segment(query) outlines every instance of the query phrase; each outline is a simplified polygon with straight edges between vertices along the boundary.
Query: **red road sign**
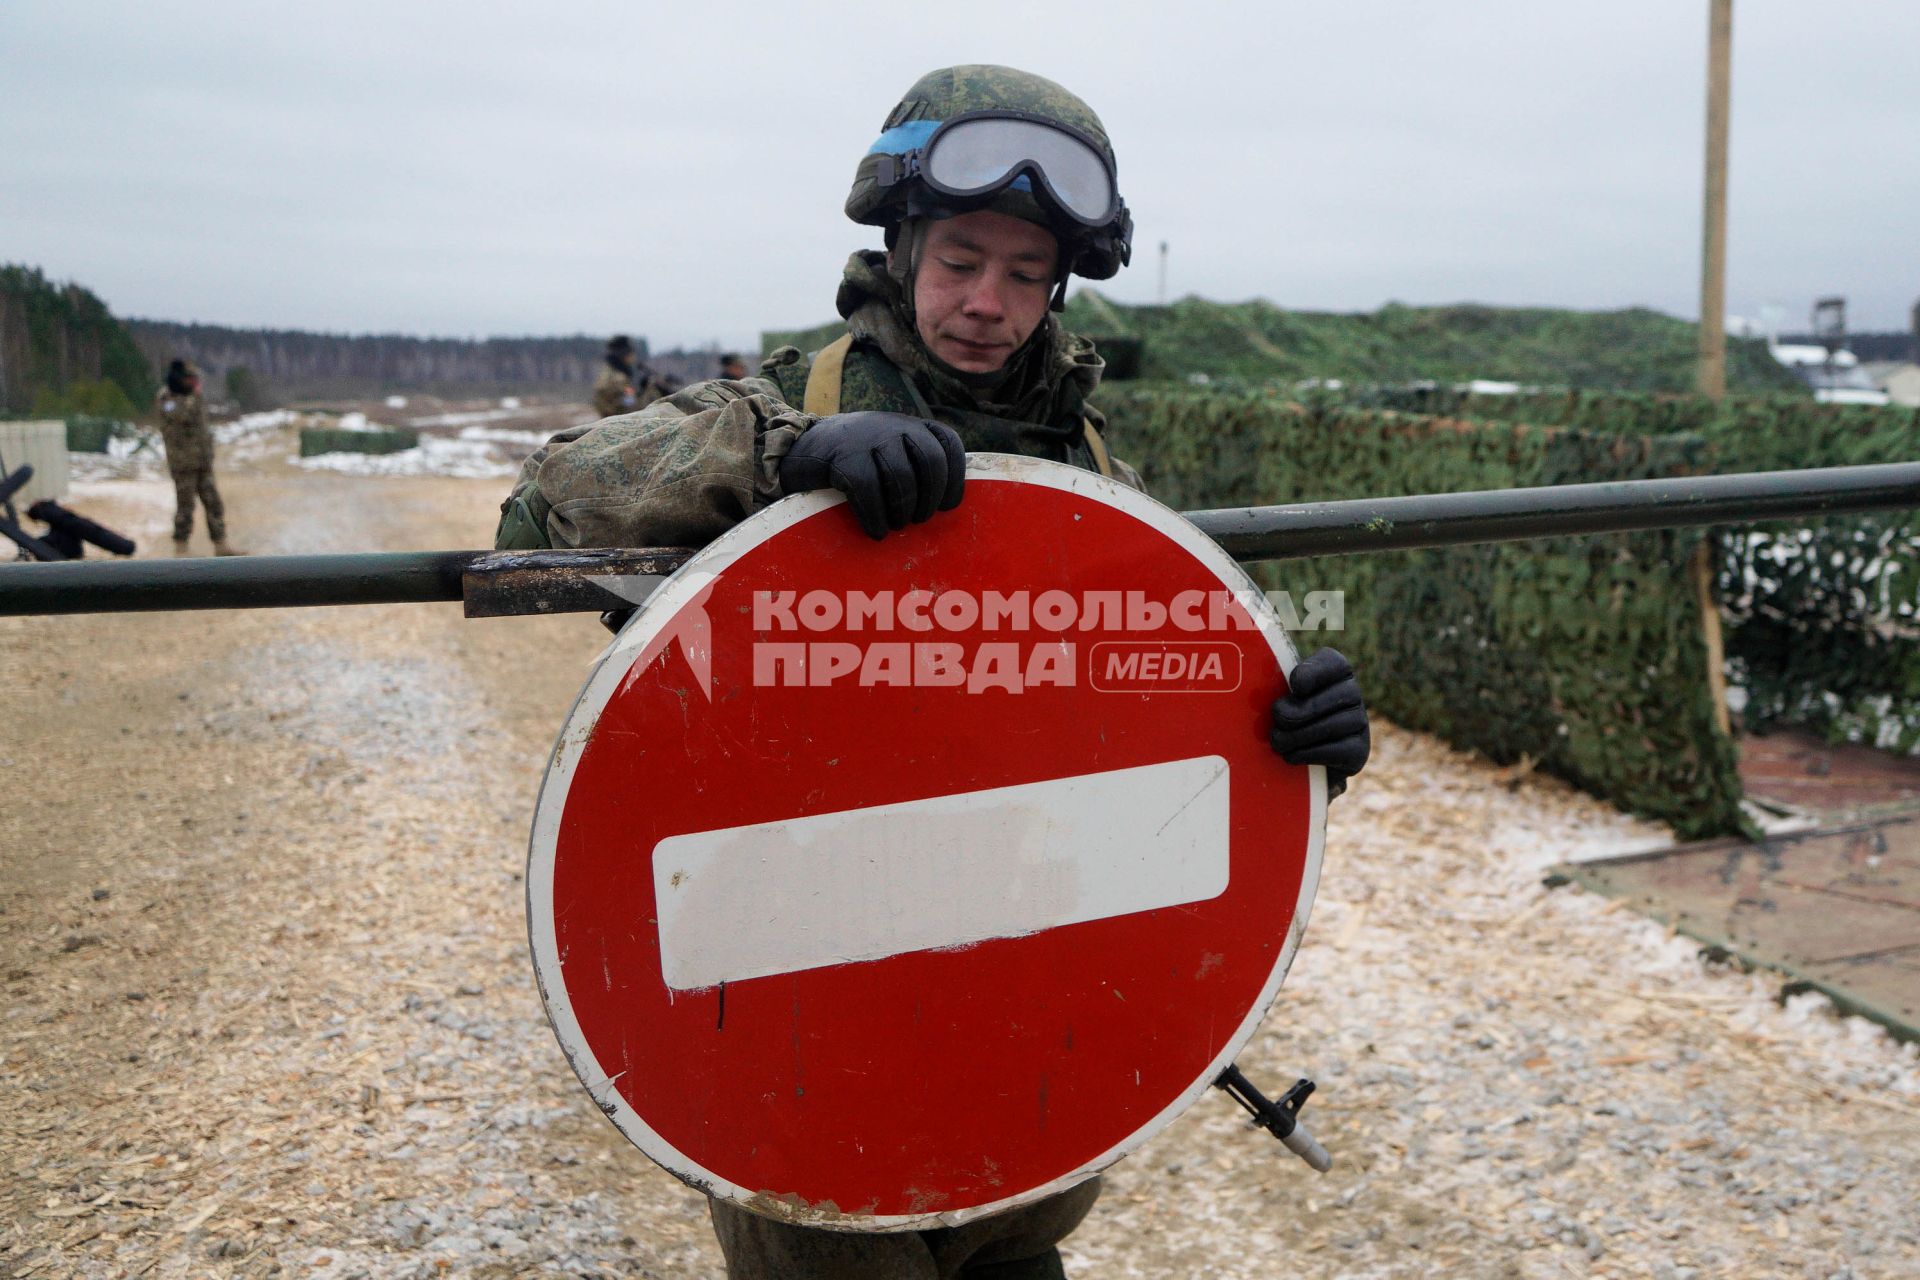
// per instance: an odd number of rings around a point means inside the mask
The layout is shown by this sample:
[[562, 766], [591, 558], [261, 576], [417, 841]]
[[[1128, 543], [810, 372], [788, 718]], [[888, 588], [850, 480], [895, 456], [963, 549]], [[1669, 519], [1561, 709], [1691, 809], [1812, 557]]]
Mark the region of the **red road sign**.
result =
[[956, 1223], [1062, 1191], [1137, 1148], [1193, 1102], [1253, 1033], [1291, 961], [1317, 881], [1325, 803], [1323, 770], [1286, 766], [1269, 749], [1270, 706], [1295, 658], [1272, 612], [1227, 555], [1167, 508], [1089, 471], [988, 455], [972, 457], [963, 505], [875, 544], [828, 493], [785, 500], [718, 539], [660, 588], [602, 658], [562, 730], [537, 808], [527, 882], [535, 971], [562, 1049], [607, 1116], [651, 1158], [698, 1188], [773, 1216], [860, 1231]]

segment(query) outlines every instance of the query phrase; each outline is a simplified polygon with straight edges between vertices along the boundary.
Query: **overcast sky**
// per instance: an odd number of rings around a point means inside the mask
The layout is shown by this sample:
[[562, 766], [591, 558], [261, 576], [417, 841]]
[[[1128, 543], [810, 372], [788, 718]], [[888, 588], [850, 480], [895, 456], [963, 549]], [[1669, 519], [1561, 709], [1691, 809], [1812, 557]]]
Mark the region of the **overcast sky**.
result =
[[[1691, 318], [1697, 311], [1707, 0], [1362, 0], [1235, 5], [1115, 0], [1040, 8], [1029, 3], [549, 3], [540, 7], [411, 0], [294, 5], [6, 0], [0, 7], [0, 255], [91, 286], [120, 314], [237, 325], [454, 335], [634, 331], [656, 343], [751, 345], [758, 330], [827, 320], [844, 255], [875, 240], [839, 212], [854, 168], [892, 103], [923, 70], [956, 62], [1002, 62], [1050, 75], [1090, 101], [1117, 140], [1122, 190], [1136, 216], [1136, 265], [1102, 288], [1124, 302], [1156, 300], [1158, 242], [1171, 242], [1168, 293], [1336, 310], [1461, 301], [1599, 308], [1646, 305]], [[1913, 0], [1736, 0], [1728, 308], [1750, 317], [1773, 305], [1798, 329], [1817, 294], [1847, 295], [1852, 329], [1904, 329], [1920, 286], [1920, 4]]]

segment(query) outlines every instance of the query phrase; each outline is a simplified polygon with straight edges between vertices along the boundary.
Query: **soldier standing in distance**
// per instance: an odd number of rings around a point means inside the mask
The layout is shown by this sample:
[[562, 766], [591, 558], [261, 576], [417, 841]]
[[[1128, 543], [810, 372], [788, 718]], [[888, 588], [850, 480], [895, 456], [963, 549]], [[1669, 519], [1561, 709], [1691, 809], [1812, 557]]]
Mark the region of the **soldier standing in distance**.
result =
[[593, 388], [593, 406], [602, 418], [630, 413], [645, 407], [661, 396], [662, 388], [653, 374], [640, 366], [633, 344], [626, 335], [615, 335], [607, 344], [603, 363]]
[[156, 411], [160, 420], [166, 461], [176, 489], [176, 509], [173, 533], [174, 555], [186, 555], [192, 528], [196, 496], [205, 508], [206, 522], [216, 555], [229, 556], [245, 554], [227, 542], [224, 504], [213, 477], [214, 443], [205, 419], [200, 371], [189, 362], [178, 358], [172, 360], [156, 397]]
[[719, 378], [726, 380], [738, 380], [746, 378], [749, 372], [745, 362], [737, 353], [726, 353], [719, 358]]
[[[1007, 67], [961, 66], [929, 73], [910, 88], [859, 165], [845, 211], [854, 221], [883, 229], [886, 251], [853, 254], [836, 297], [848, 334], [809, 357], [790, 346], [770, 354], [757, 377], [697, 383], [644, 410], [560, 433], [526, 461], [495, 536], [499, 549], [563, 546], [701, 546], [784, 494], [833, 487], [846, 495], [853, 515], [873, 538], [956, 507], [964, 497], [965, 450], [1015, 453], [1087, 468], [1141, 488], [1137, 472], [1105, 451], [1102, 414], [1086, 402], [1105, 366], [1091, 344], [1058, 325], [1069, 274], [1108, 279], [1130, 259], [1131, 218], [1118, 192], [1114, 155], [1101, 121], [1085, 103], [1052, 81]], [[710, 1210], [732, 1280], [1057, 1280], [1065, 1275], [1056, 1245], [1083, 1219], [1099, 1193], [1097, 1177], [1056, 1195], [961, 1227], [883, 1234], [842, 1233], [773, 1220], [715, 1198]], [[1369, 756], [1368, 717], [1350, 666], [1336, 650], [1322, 649], [1296, 665], [1288, 694], [1274, 702], [1273, 749], [1290, 763], [1325, 765], [1334, 795]]]

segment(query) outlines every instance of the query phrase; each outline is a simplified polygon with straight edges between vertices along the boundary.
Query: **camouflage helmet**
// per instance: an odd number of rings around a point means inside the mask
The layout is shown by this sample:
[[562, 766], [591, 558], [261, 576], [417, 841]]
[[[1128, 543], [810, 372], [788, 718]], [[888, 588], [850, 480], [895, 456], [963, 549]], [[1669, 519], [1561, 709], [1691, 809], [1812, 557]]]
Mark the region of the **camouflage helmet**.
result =
[[947, 201], [918, 182], [894, 180], [895, 153], [921, 145], [941, 123], [975, 112], [1007, 112], [1067, 128], [1097, 147], [1111, 171], [1115, 158], [1109, 138], [1097, 114], [1081, 99], [1051, 80], [1025, 71], [994, 65], [963, 65], [932, 71], [916, 81], [883, 121], [881, 136], [860, 160], [844, 212], [854, 222], [891, 229], [929, 205], [947, 213], [983, 207], [1047, 227], [1062, 244], [1062, 270], [1091, 279], [1108, 279], [1130, 260], [1131, 219], [1115, 191], [1117, 208], [1109, 225], [1093, 228], [1063, 216], [1036, 197], [1024, 179], [995, 192], [990, 198], [959, 203]]

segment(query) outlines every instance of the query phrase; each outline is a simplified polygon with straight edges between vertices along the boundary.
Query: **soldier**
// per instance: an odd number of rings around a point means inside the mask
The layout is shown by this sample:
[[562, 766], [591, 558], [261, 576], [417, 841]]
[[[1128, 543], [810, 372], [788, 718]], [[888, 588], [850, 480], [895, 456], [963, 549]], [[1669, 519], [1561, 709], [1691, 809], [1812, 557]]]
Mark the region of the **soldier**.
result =
[[725, 353], [719, 359], [719, 379], [740, 381], [748, 376], [748, 370], [745, 362], [737, 353]]
[[664, 389], [654, 374], [640, 365], [632, 341], [625, 335], [617, 335], [609, 340], [604, 356], [604, 366], [598, 374], [593, 391], [593, 407], [603, 418], [629, 413], [645, 407], [661, 397]]
[[[877, 538], [963, 501], [965, 450], [1025, 454], [1096, 470], [1139, 488], [1139, 474], [1105, 450], [1102, 415], [1087, 402], [1104, 366], [1090, 342], [1062, 330], [1057, 318], [1070, 273], [1108, 279], [1130, 258], [1131, 218], [1116, 186], [1114, 155], [1100, 120], [1085, 103], [1049, 80], [1003, 67], [960, 66], [925, 75], [893, 110], [858, 168], [845, 211], [854, 221], [883, 229], [886, 252], [857, 252], [848, 262], [836, 300], [849, 332], [810, 358], [791, 346], [769, 355], [758, 377], [696, 384], [644, 410], [561, 433], [526, 461], [495, 536], [500, 549], [552, 546], [700, 546], [784, 494], [829, 487], [842, 491], [867, 534]], [[734, 1280], [931, 1280], [952, 1277], [1051, 1280], [1064, 1276], [1056, 1244], [1084, 1218], [1098, 1194], [1097, 1178], [1046, 1200], [953, 1229], [850, 1235], [779, 1222], [713, 1199], [713, 1221]], [[1348, 663], [1326, 648], [1296, 665], [1288, 695], [1274, 703], [1273, 748], [1291, 763], [1326, 765], [1335, 793], [1368, 757], [1367, 715]]]
[[176, 509], [173, 533], [174, 555], [187, 555], [193, 520], [196, 495], [205, 508], [207, 528], [217, 555], [230, 556], [245, 554], [227, 542], [224, 506], [213, 477], [214, 443], [206, 422], [200, 371], [187, 360], [176, 358], [170, 362], [163, 385], [156, 394], [156, 411], [160, 419], [166, 461], [176, 489]]

